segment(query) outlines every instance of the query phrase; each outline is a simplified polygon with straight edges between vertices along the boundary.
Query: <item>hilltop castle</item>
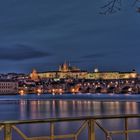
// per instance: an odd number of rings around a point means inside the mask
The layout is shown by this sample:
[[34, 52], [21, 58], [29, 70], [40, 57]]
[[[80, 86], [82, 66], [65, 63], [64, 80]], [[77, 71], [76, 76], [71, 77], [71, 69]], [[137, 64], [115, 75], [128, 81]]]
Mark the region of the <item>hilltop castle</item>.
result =
[[61, 79], [67, 78], [82, 79], [91, 79], [95, 80], [102, 79], [129, 79], [136, 78], [138, 77], [138, 73], [135, 71], [134, 70], [129, 72], [110, 71], [100, 71], [97, 69], [96, 69], [92, 72], [83, 71], [79, 69], [80, 68], [73, 66], [69, 66], [71, 65], [65, 62], [64, 64], [60, 65], [59, 64], [59, 68], [58, 71], [52, 71], [40, 72], [36, 73], [38, 72], [34, 69], [32, 73], [31, 72], [30, 76], [32, 80], [44, 79], [58, 78]]

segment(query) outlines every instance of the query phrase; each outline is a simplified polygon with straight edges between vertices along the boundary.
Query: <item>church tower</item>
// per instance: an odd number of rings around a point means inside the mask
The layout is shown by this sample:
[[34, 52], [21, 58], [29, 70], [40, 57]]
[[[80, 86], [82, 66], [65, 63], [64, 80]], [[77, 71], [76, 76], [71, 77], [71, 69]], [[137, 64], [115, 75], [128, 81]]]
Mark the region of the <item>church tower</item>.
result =
[[64, 72], [68, 72], [69, 70], [69, 66], [66, 62], [65, 60], [64, 64], [60, 65], [59, 66], [59, 71]]
[[40, 80], [39, 79], [39, 77], [36, 70], [34, 68], [31, 74], [30, 73], [31, 80], [36, 81]]
[[69, 70], [69, 67], [67, 63], [65, 62], [63, 65], [63, 71], [66, 72]]

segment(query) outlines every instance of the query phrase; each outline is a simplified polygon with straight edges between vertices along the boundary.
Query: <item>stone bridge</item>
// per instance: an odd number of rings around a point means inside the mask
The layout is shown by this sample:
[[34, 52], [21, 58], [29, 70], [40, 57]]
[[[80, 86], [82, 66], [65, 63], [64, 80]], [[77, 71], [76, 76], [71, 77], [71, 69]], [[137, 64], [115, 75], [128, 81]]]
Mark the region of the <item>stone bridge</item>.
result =
[[102, 84], [98, 83], [100, 84], [92, 85], [90, 84], [86, 86], [82, 86], [79, 88], [80, 92], [84, 92], [95, 93], [140, 93], [140, 84], [130, 83], [120, 83], [122, 84], [118, 83], [117, 84], [115, 83], [116, 84], [112, 83], [106, 83]]

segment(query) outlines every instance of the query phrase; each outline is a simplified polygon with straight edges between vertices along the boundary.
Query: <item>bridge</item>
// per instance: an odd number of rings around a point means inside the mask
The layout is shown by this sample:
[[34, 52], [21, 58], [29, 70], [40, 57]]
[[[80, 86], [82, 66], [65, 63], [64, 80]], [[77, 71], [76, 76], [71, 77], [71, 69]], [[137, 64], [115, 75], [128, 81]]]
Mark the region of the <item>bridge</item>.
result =
[[[129, 119], [136, 118], [140, 118], [140, 114], [135, 115], [131, 114], [127, 115], [106, 115], [100, 116], [102, 115], [96, 116], [77, 117], [55, 118], [45, 119], [38, 120], [34, 120], [8, 121], [4, 121], [0, 122], [0, 131], [4, 133], [4, 140], [14, 140], [13, 131], [14, 130], [22, 139], [27, 140], [46, 140], [65, 139], [69, 139], [78, 140], [78, 136], [85, 130], [87, 129], [88, 131], [88, 140], [96, 140], [96, 133], [95, 129], [98, 127], [104, 134], [104, 138], [101, 139], [104, 140], [112, 140], [112, 136], [115, 135], [121, 134], [124, 135], [124, 140], [129, 140], [129, 134], [132, 133], [140, 133], [140, 130], [138, 129], [129, 129], [128, 122]], [[19, 126], [23, 125], [38, 124], [46, 124], [44, 123], [49, 123], [50, 127], [50, 135], [48, 136], [27, 136], [22, 130], [21, 131]], [[71, 134], [59, 135], [55, 135], [55, 124], [59, 122], [59, 123], [68, 122], [75, 122], [77, 121], [81, 121], [82, 123], [80, 127], [74, 132]], [[115, 119], [119, 119], [123, 120], [124, 129], [122, 130], [109, 130], [103, 127], [101, 123], [100, 124], [100, 120], [107, 120], [114, 120], [113, 122], [115, 123]], [[113, 123], [111, 124], [115, 126]]]
[[61, 94], [69, 92], [74, 93], [112, 93], [140, 93], [140, 79], [136, 79], [132, 78], [134, 79], [111, 79], [105, 80], [101, 79], [97, 80], [85, 79], [62, 79], [59, 81], [55, 81], [51, 80], [46, 83], [45, 82], [38, 86], [28, 86], [30, 87], [25, 86], [24, 88], [22, 87], [19, 88], [19, 92], [22, 96], [23, 93], [40, 93], [54, 93]]
[[139, 93], [140, 91], [140, 82], [132, 80], [124, 80], [118, 81], [120, 80], [113, 80], [115, 81], [109, 80], [111, 81], [90, 81], [82, 83], [80, 87], [80, 92], [98, 93]]

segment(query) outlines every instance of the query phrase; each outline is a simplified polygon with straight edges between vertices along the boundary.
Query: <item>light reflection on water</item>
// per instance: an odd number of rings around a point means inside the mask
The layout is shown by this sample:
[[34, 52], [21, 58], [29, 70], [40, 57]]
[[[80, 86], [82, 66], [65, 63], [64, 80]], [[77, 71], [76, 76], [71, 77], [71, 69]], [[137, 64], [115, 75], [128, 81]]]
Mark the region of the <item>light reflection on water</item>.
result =
[[[0, 113], [1, 111], [0, 119], [3, 120], [14, 120], [21, 119], [19, 120], [33, 119], [37, 119], [55, 117], [65, 117], [86, 116], [101, 115], [105, 115], [126, 114], [136, 114], [140, 113], [140, 103], [127, 101], [128, 102], [108, 101], [103, 101], [83, 100], [28, 100], [20, 99], [22, 100], [11, 101], [1, 101], [0, 104]], [[27, 134], [33, 135], [33, 136], [38, 134], [45, 135], [47, 131], [48, 135], [49, 134], [48, 125], [42, 125], [44, 126], [37, 125], [37, 127], [32, 126], [34, 125], [29, 125], [31, 126], [22, 127]], [[67, 123], [57, 124], [56, 129], [56, 133], [66, 133], [77, 129], [79, 125], [79, 123], [70, 123], [72, 124], [65, 122]], [[105, 120], [107, 121], [100, 121], [103, 125], [111, 130], [111, 129], [115, 129], [122, 128], [122, 121], [120, 120], [109, 120], [111, 121]], [[129, 122], [130, 127], [134, 128], [138, 128], [140, 123], [138, 119], [131, 119], [130, 124]], [[79, 139], [81, 140], [85, 140], [86, 138], [86, 134]], [[104, 136], [100, 133], [97, 137], [101, 138]], [[130, 137], [135, 140], [134, 136]], [[16, 140], [20, 140], [17, 136]]]
[[[85, 116], [102, 115], [111, 114], [109, 115], [122, 114], [135, 114], [139, 113], [140, 110], [139, 109], [140, 104], [136, 102], [117, 102], [119, 101], [113, 102], [104, 102], [88, 100], [34, 100], [30, 101], [20, 100], [19, 103], [10, 105], [18, 109], [19, 106], [19, 113], [20, 117], [18, 118], [17, 117], [14, 119], [37, 119], [43, 118], [58, 117], [80, 116]], [[10, 118], [10, 113], [9, 115], [9, 120]]]

